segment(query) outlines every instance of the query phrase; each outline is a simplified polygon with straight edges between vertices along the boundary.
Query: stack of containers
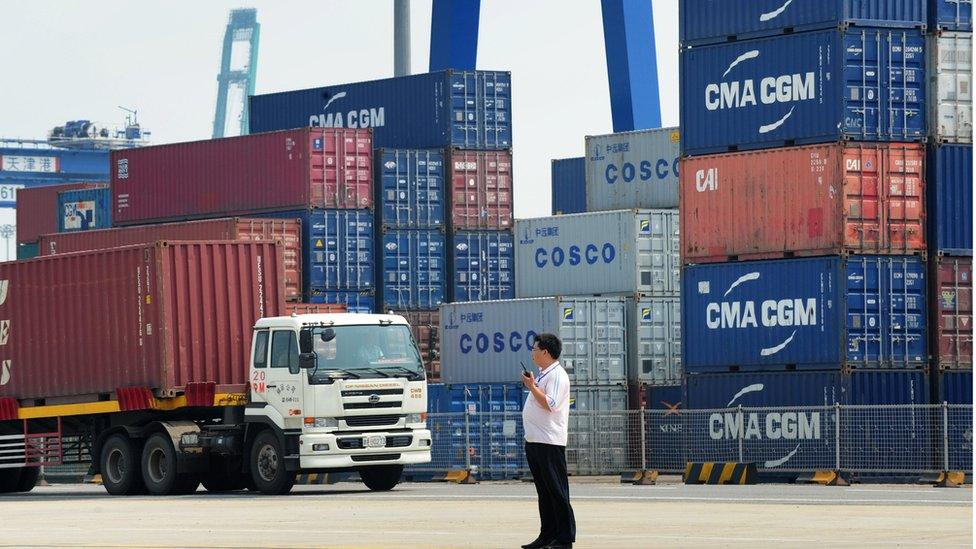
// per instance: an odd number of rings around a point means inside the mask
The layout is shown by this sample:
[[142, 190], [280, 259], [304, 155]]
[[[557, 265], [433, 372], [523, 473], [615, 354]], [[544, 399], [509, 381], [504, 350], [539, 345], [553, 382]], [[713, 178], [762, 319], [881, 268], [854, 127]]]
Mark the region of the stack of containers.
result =
[[[682, 161], [680, 182], [683, 335], [686, 406], [701, 409], [747, 406], [802, 406], [842, 404], [925, 404], [928, 398], [928, 379], [925, 166], [926, 105], [925, 6], [922, 0], [839, 1], [773, 8], [759, 0], [730, 3], [684, 0], [680, 4]], [[768, 457], [766, 469], [801, 468], [812, 463], [831, 418], [820, 415], [800, 419], [819, 428], [799, 429], [801, 442], [782, 439], [781, 449], [768, 445], [780, 423], [756, 417]], [[891, 465], [914, 456], [865, 452], [864, 458]], [[714, 441], [703, 435], [691, 445], [706, 452]], [[725, 428], [723, 438], [737, 435]]]
[[70, 191], [89, 192], [96, 192], [100, 189], [107, 191], [107, 183], [71, 183], [67, 184], [27, 188], [18, 190], [18, 204], [16, 216], [17, 236], [17, 259], [29, 259], [38, 255], [38, 240], [42, 235], [59, 231], [64, 224], [62, 213], [63, 211], [61, 195]]

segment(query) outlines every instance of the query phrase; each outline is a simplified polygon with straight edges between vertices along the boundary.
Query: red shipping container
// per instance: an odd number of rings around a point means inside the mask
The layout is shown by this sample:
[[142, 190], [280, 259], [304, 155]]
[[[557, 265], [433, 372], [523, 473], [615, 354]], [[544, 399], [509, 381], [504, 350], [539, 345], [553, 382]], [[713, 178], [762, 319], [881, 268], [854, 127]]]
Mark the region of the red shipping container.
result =
[[415, 342], [420, 350], [423, 362], [426, 368], [428, 381], [435, 382], [440, 382], [439, 323], [439, 311], [399, 311], [395, 313], [404, 317], [410, 325]]
[[193, 383], [216, 383], [216, 392], [243, 392], [246, 385], [253, 324], [261, 317], [278, 315], [285, 310], [282, 262], [279, 243], [198, 242], [169, 244], [161, 243], [0, 263], [0, 332], [6, 344], [0, 347], [2, 374], [0, 396], [22, 399], [46, 399], [47, 404], [104, 398], [122, 388], [149, 389], [157, 396], [174, 396]]
[[508, 151], [477, 151], [452, 149], [448, 151], [448, 188], [451, 226], [454, 230], [502, 230], [512, 228], [513, 221], [512, 154]]
[[941, 369], [972, 369], [973, 345], [973, 299], [972, 258], [940, 256], [932, 259], [931, 264], [930, 288], [933, 294], [930, 300], [932, 311], [930, 318], [931, 352]]
[[52, 233], [58, 231], [58, 192], [70, 190], [107, 187], [108, 183], [70, 183], [58, 185], [25, 188], [17, 190], [16, 222], [17, 243], [33, 243], [43, 234]]
[[286, 300], [299, 301], [302, 295], [302, 238], [302, 228], [300, 219], [248, 218], [221, 218], [217, 219], [77, 232], [46, 234], [39, 238], [39, 255], [43, 256], [112, 248], [163, 241], [201, 241], [205, 240], [259, 242], [279, 240], [285, 245], [281, 253], [284, 263], [285, 289]]
[[363, 209], [372, 207], [372, 130], [318, 128], [317, 127], [212, 140], [113, 151], [111, 157], [113, 192], [114, 224], [120, 226], [167, 220], [183, 220], [244, 215], [249, 213], [323, 208], [334, 209]]
[[924, 147], [917, 144], [848, 143], [808, 146], [684, 158], [680, 169], [681, 253], [683, 263], [704, 263], [743, 259], [759, 259], [851, 253], [902, 254], [923, 252], [926, 248], [924, 194]]
[[284, 315], [290, 315], [295, 314], [299, 315], [308, 314], [323, 314], [344, 313], [348, 312], [346, 306], [342, 304], [316, 303], [288, 303], [285, 307]]

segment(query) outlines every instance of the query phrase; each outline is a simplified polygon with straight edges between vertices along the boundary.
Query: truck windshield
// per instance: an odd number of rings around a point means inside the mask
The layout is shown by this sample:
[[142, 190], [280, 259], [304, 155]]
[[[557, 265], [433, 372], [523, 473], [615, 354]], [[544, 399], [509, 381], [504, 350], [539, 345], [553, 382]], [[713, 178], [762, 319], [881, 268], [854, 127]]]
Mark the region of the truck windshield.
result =
[[[314, 384], [326, 384], [337, 378], [350, 377], [368, 378], [393, 377], [423, 378], [424, 371], [420, 356], [408, 327], [404, 325], [374, 325], [313, 328], [312, 340], [316, 357], [316, 368], [309, 371], [309, 383]], [[323, 341], [322, 334], [327, 330], [332, 330], [336, 336], [328, 341]]]

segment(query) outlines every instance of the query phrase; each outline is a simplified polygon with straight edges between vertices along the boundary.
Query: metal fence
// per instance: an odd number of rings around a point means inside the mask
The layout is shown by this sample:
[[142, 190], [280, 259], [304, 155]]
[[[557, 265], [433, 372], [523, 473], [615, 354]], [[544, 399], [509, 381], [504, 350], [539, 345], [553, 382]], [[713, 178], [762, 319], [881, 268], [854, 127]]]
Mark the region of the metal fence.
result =
[[[755, 462], [762, 472], [791, 474], [822, 470], [833, 470], [860, 475], [910, 475], [944, 471], [972, 471], [972, 405], [924, 405], [737, 408], [709, 410], [657, 410], [602, 412], [571, 411], [567, 457], [570, 475], [608, 475], [634, 470], [683, 471], [686, 462]], [[511, 412], [474, 412], [428, 415], [428, 424], [433, 434], [432, 463], [408, 468], [409, 473], [435, 473], [461, 469], [474, 472], [482, 479], [520, 478], [529, 472], [524, 456], [521, 414]]]

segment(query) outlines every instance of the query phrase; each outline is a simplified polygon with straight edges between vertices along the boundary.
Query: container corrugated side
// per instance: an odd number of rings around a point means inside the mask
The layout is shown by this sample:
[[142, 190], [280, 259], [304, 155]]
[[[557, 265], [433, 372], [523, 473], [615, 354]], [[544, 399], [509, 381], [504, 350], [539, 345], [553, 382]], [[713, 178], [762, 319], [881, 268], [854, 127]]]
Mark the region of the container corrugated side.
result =
[[402, 77], [251, 96], [249, 100], [249, 124], [251, 133], [281, 130], [308, 126], [343, 128], [370, 128], [374, 131], [376, 147], [435, 148], [460, 147], [476, 149], [509, 149], [512, 145], [511, 73], [507, 72], [448, 70]]
[[606, 474], [626, 470], [632, 462], [630, 458], [633, 448], [629, 447], [630, 417], [628, 410], [628, 390], [626, 386], [590, 386], [573, 384], [570, 389], [571, 407], [568, 424], [568, 442], [566, 450], [567, 467], [570, 474]]
[[973, 255], [973, 145], [942, 145], [929, 146], [928, 163], [927, 200], [930, 248], [932, 252], [953, 255]]
[[627, 299], [628, 354], [627, 371], [630, 384], [667, 385], [680, 384], [683, 374], [681, 362], [681, 301], [679, 297], [663, 297], [635, 296]]
[[[683, 471], [686, 463], [683, 436], [687, 415], [682, 415], [687, 407], [683, 401], [683, 386], [679, 384], [666, 386], [648, 385], [633, 385], [629, 386], [631, 410], [638, 410], [642, 408], [646, 410], [643, 425], [644, 429], [645, 451], [647, 468], [664, 472], [676, 472]], [[641, 425], [639, 421], [634, 427], [635, 433], [639, 433]], [[632, 440], [641, 440], [634, 436]], [[687, 422], [691, 429], [691, 422]], [[640, 455], [638, 450], [635, 455]]]
[[943, 32], [927, 37], [928, 62], [928, 117], [931, 140], [938, 143], [973, 143], [972, 53], [973, 49], [972, 32]]
[[332, 304], [298, 303], [286, 303], [283, 314], [287, 316], [293, 314], [303, 315], [304, 314], [327, 314], [344, 313], [348, 312], [344, 305]]
[[580, 213], [587, 211], [586, 196], [585, 165], [585, 157], [557, 159], [551, 160], [551, 211], [553, 215]]
[[[426, 370], [428, 381], [437, 382], [441, 381], [440, 354], [440, 320], [439, 310], [431, 311], [393, 311], [405, 318], [410, 326], [413, 337], [420, 351]], [[428, 411], [436, 411], [432, 409]]]
[[[279, 244], [200, 242], [127, 247], [0, 264], [0, 277], [7, 282], [5, 300], [0, 306], [11, 332], [4, 353], [9, 381], [0, 387], [0, 396], [22, 399], [81, 397], [99, 400], [99, 395], [114, 393], [118, 388], [143, 387], [153, 390], [157, 396], [170, 396], [184, 390], [189, 383], [215, 383], [217, 392], [243, 392], [246, 387], [253, 325], [259, 318], [278, 315], [284, 308], [284, 280]], [[64, 313], [64, 304], [72, 304], [69, 315]]]
[[920, 144], [848, 143], [787, 148], [685, 158], [682, 163], [681, 192], [681, 253], [684, 264], [741, 260], [857, 253], [905, 254], [925, 252], [927, 245], [926, 234], [924, 147]]
[[972, 31], [972, 2], [967, 0], [927, 0], [928, 8], [928, 22], [929, 30], [936, 31], [940, 30], [963, 31]]
[[851, 28], [844, 30], [818, 31], [687, 49], [680, 53], [682, 155], [690, 156], [742, 150], [842, 141], [846, 139], [865, 141], [922, 141], [926, 134], [926, 105], [925, 38], [920, 30], [897, 29]]
[[925, 368], [928, 359], [927, 332], [927, 278], [925, 265], [919, 257], [891, 256], [830, 256], [817, 258], [713, 264], [687, 267], [682, 271], [682, 343], [684, 372], [692, 373], [803, 369], [820, 370], [851, 368]]
[[634, 208], [676, 208], [678, 204], [678, 178], [680, 151], [680, 134], [678, 128], [656, 129], [586, 137], [586, 211], [590, 212]]
[[450, 237], [451, 247], [448, 264], [449, 268], [449, 301], [459, 302], [510, 299], [516, 297], [514, 239], [511, 231], [457, 231]]
[[381, 235], [380, 246], [376, 253], [381, 257], [382, 268], [377, 270], [381, 277], [377, 284], [383, 307], [389, 310], [427, 310], [436, 308], [444, 301], [445, 293], [446, 240], [444, 234], [439, 230], [388, 230]]
[[973, 282], [972, 257], [937, 256], [930, 259], [930, 269], [931, 292], [930, 301], [930, 347], [934, 365], [941, 369], [973, 369]]
[[390, 149], [380, 149], [375, 152], [375, 192], [377, 223], [384, 228], [399, 229], [429, 229], [445, 227], [445, 169], [443, 152], [434, 150]]
[[680, 256], [678, 210], [622, 210], [518, 220], [516, 224], [516, 277], [518, 297], [623, 293], [628, 294], [640, 293], [659, 296], [676, 295], [679, 290]]
[[40, 235], [57, 232], [59, 212], [58, 201], [58, 194], [64, 191], [78, 189], [91, 189], [107, 187], [105, 183], [69, 183], [70, 184], [40, 186], [23, 188], [17, 191], [16, 226], [17, 234], [16, 238], [18, 243], [36, 242]]
[[106, 188], [98, 189], [83, 189], [63, 191], [58, 194], [58, 232], [88, 231], [98, 229], [104, 229], [112, 226], [111, 215], [111, 190]]
[[944, 402], [955, 405], [973, 405], [973, 375], [972, 371], [957, 371], [945, 370], [937, 372], [937, 391], [934, 402], [936, 404], [940, 404]]
[[513, 223], [512, 154], [508, 151], [481, 151], [452, 149], [447, 152], [448, 170], [447, 180], [450, 226], [452, 230], [511, 230]]

